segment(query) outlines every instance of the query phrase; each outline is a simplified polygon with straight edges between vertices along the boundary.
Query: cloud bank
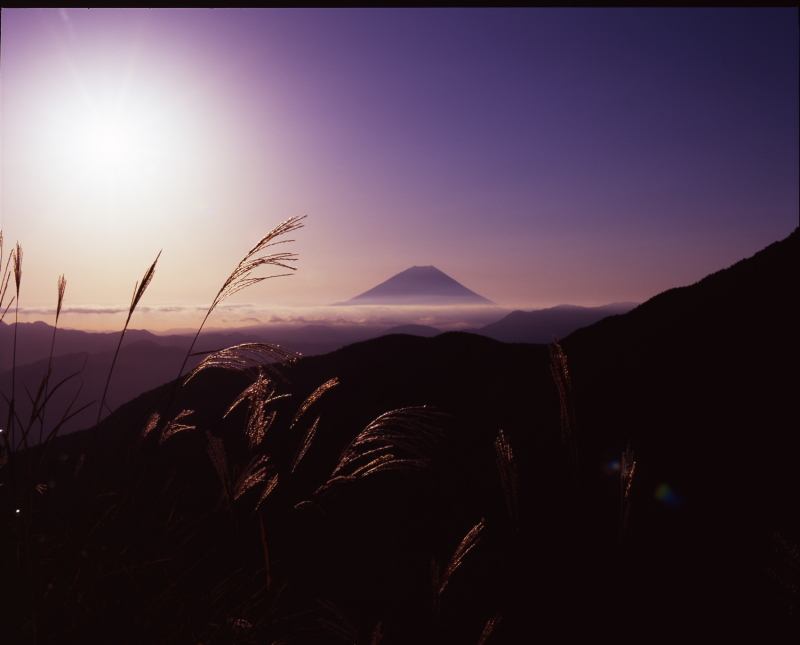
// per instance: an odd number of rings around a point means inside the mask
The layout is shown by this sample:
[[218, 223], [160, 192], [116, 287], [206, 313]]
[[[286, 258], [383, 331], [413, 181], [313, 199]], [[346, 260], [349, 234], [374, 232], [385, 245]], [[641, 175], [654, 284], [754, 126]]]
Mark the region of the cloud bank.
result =
[[[286, 325], [295, 326], [310, 325], [383, 326], [387, 327], [409, 324], [431, 325], [446, 331], [482, 325], [498, 320], [511, 309], [494, 306], [482, 306], [424, 307], [420, 306], [272, 307], [254, 303], [236, 303], [219, 306], [212, 314], [206, 327], [241, 327], [259, 325]], [[139, 305], [131, 321], [131, 327], [162, 331], [170, 329], [198, 327], [207, 309], [207, 305], [175, 304]], [[121, 328], [129, 307], [121, 305], [96, 305], [88, 304], [62, 308], [60, 323], [74, 328], [112, 330]], [[20, 307], [20, 321], [27, 322], [42, 320], [51, 324], [55, 316], [55, 307]]]

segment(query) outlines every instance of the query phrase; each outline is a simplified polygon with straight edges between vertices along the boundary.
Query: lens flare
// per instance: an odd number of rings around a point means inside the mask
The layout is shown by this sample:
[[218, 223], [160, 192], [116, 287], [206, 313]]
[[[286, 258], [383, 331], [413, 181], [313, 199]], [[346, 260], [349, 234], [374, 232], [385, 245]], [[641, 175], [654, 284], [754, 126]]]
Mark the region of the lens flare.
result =
[[683, 504], [683, 500], [670, 486], [665, 483], [661, 483], [655, 490], [655, 497], [660, 501], [675, 508], [680, 508]]

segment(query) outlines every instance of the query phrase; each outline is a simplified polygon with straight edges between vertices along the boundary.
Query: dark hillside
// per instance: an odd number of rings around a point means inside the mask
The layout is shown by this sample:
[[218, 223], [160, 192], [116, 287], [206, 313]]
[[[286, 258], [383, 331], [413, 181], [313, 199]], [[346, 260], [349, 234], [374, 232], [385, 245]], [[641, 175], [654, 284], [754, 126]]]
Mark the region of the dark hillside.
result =
[[[721, 629], [765, 641], [772, 627], [785, 626], [788, 607], [797, 608], [797, 593], [786, 586], [792, 569], [796, 585], [799, 562], [782, 561], [783, 541], [796, 545], [800, 542], [800, 513], [797, 505], [800, 483], [798, 424], [798, 316], [796, 304], [800, 271], [800, 234], [796, 230], [790, 237], [695, 284], [662, 293], [625, 315], [610, 317], [570, 335], [562, 342], [570, 361], [580, 416], [581, 438], [587, 461], [596, 460], [608, 447], [630, 444], [636, 455], [637, 467], [631, 523], [631, 565], [652, 584], [649, 593], [632, 594], [630, 611], [643, 619], [661, 619], [668, 612], [689, 617], [717, 638]], [[660, 486], [667, 484], [682, 501], [679, 506], [654, 499]]]
[[[487, 645], [535, 642], [592, 643], [615, 633], [635, 642], [792, 642], [797, 628], [798, 519], [797, 350], [793, 297], [797, 292], [797, 233], [696, 285], [666, 292], [624, 315], [605, 319], [563, 340], [575, 395], [560, 397], [551, 366], [551, 346], [503, 343], [474, 334], [446, 333], [430, 338], [391, 334], [268, 371], [271, 381], [255, 381], [256, 371], [208, 369], [186, 385], [166, 411], [169, 384], [123, 405], [100, 425], [96, 447], [91, 429], [58, 438], [47, 451], [20, 454], [2, 470], [3, 531], [4, 621], [28, 636], [34, 615], [42, 639], [121, 643], [130, 635], [150, 643], [377, 643], [478, 643], [486, 625], [493, 626]], [[195, 412], [178, 420], [193, 427], [169, 436], [163, 421], [142, 437], [153, 408], [172, 421], [181, 409]], [[628, 445], [636, 462], [627, 499], [621, 495], [620, 458]], [[368, 435], [361, 432], [384, 412], [412, 406], [432, 406], [389, 416]], [[230, 403], [250, 385], [251, 396], [225, 418]], [[326, 381], [331, 387], [307, 406], [302, 402]], [[28, 465], [42, 458], [35, 480], [27, 480]]]
[[[340, 383], [314, 405], [321, 418], [318, 432], [300, 468], [268, 500], [270, 550], [290, 577], [283, 597], [287, 608], [314, 609], [316, 597], [332, 601], [348, 616], [358, 617], [368, 588], [375, 607], [362, 618], [366, 626], [380, 615], [395, 634], [421, 643], [439, 633], [437, 643], [478, 634], [496, 605], [497, 583], [514, 574], [510, 563], [492, 561], [501, 552], [492, 548], [473, 559], [472, 576], [477, 576], [482, 591], [464, 597], [455, 582], [449, 593], [452, 600], [439, 631], [430, 614], [430, 557], [446, 562], [466, 532], [484, 517], [493, 524], [487, 542], [508, 539], [508, 525], [492, 443], [501, 427], [508, 433], [520, 458], [535, 462], [539, 453], [559, 453], [558, 402], [544, 346], [508, 345], [470, 334], [448, 333], [429, 339], [395, 334], [352, 345], [327, 355], [306, 358], [283, 372], [279, 391], [293, 395], [276, 406], [283, 420], [270, 429], [263, 446], [275, 463], [291, 460], [305, 427], [290, 429], [287, 422], [300, 402], [322, 383], [336, 376]], [[184, 491], [172, 514], [188, 518], [216, 507], [221, 487], [206, 450], [206, 431], [225, 439], [230, 462], [246, 462], [248, 453], [235, 440], [244, 419], [241, 413], [219, 423], [227, 406], [248, 383], [230, 371], [212, 370], [193, 380], [172, 405], [172, 416], [183, 408], [197, 411], [186, 422], [198, 425], [157, 446], [150, 438], [143, 445], [142, 460], [153, 460], [145, 483], [136, 484], [141, 471], [130, 459], [126, 444], [135, 443], [147, 418], [146, 410], [168, 386], [149, 392], [121, 408], [101, 425], [96, 460], [104, 466], [106, 488], [115, 492], [138, 485], [144, 506]], [[313, 494], [333, 470], [345, 445], [374, 418], [397, 407], [430, 405], [448, 416], [435, 417], [444, 434], [436, 449], [430, 471], [388, 472], [347, 484], [318, 499]], [[89, 452], [94, 432], [86, 430], [56, 440], [46, 470], [56, 485], [49, 495], [50, 503], [67, 517], [77, 511], [69, 503], [82, 488], [71, 474], [82, 454]], [[208, 577], [188, 576], [185, 599], [212, 583], [230, 563], [259, 563], [258, 541], [239, 543], [238, 554], [208, 561]], [[210, 526], [191, 538], [180, 561], [200, 560], [212, 548], [230, 553], [232, 536], [222, 528]], [[558, 464], [542, 465], [521, 483], [531, 501], [541, 485], [559, 485]], [[259, 535], [250, 511], [258, 496], [242, 498], [240, 530]], [[328, 514], [320, 518], [314, 511], [292, 511], [292, 507], [305, 499], [316, 500]], [[146, 543], [164, 543], [155, 525], [139, 536]], [[217, 512], [224, 527], [226, 523], [224, 509]]]

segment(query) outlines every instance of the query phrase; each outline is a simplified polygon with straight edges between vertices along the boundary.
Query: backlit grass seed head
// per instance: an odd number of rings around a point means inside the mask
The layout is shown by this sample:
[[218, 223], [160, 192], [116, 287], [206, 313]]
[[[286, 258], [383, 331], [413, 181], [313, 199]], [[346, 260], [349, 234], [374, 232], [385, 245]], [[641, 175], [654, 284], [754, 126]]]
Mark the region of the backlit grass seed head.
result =
[[296, 510], [304, 510], [312, 512], [322, 516], [326, 515], [325, 511], [320, 505], [315, 502], [309, 500], [305, 500], [298, 503], [293, 507]]
[[332, 474], [334, 476], [361, 458], [374, 455], [380, 451], [400, 449], [414, 456], [416, 460], [403, 460], [406, 464], [419, 461], [428, 462], [442, 434], [441, 430], [430, 422], [440, 415], [424, 407], [410, 407], [387, 412], [375, 419], [357, 436], [345, 450]]
[[271, 369], [270, 360], [284, 365], [295, 361], [300, 358], [300, 354], [276, 345], [261, 343], [245, 343], [214, 352], [204, 358], [196, 368], [189, 373], [184, 382], [184, 386], [201, 371], [211, 367], [217, 367], [234, 371], [245, 372], [251, 369]]
[[278, 483], [279, 479], [278, 473], [275, 473], [267, 482], [265, 487], [256, 505], [254, 510], [258, 510], [262, 504], [270, 494], [276, 487]]
[[248, 449], [252, 450], [260, 444], [269, 429], [272, 425], [277, 415], [276, 411], [266, 413], [263, 404], [250, 411], [246, 428], [246, 434], [248, 438]]
[[[7, 261], [0, 284], [0, 307], [7, 293], [8, 283], [13, 272], [15, 280], [15, 296], [11, 298], [0, 316], [1, 321], [7, 311], [16, 300], [18, 303], [22, 271], [22, 250], [18, 241], [15, 249], [13, 249]], [[2, 262], [2, 236], [0, 233], [0, 265]], [[11, 270], [8, 269], [11, 264]]]
[[161, 250], [155, 260], [147, 270], [144, 275], [141, 282], [136, 284], [134, 290], [131, 303], [126, 321], [119, 339], [116, 350], [114, 355], [100, 402], [97, 416], [92, 444], [91, 454], [94, 454], [101, 416], [105, 406], [106, 397], [114, 369], [125, 334], [134, 311], [151, 281], [154, 275], [156, 265], [161, 254]]
[[627, 525], [630, 512], [630, 491], [635, 471], [636, 463], [634, 460], [634, 454], [629, 445], [622, 455], [620, 476], [621, 496], [620, 526], [619, 541], [620, 546], [622, 546], [624, 535]]
[[339, 383], [338, 379], [334, 377], [320, 386], [310, 395], [306, 399], [300, 407], [294, 417], [289, 427], [293, 427], [297, 422], [313, 403], [317, 401], [324, 393], [335, 386]]
[[[230, 509], [233, 502], [238, 499], [251, 488], [260, 483], [266, 481], [269, 473], [268, 458], [260, 455], [253, 456], [249, 462], [240, 472], [238, 467], [231, 468], [226, 456], [223, 440], [207, 431], [208, 445], [208, 452], [223, 487], [222, 498]], [[278, 482], [276, 474], [268, 483], [255, 509], [257, 509]]]
[[160, 420], [161, 416], [159, 412], [155, 412], [151, 414], [151, 415], [140, 436], [140, 442], [143, 441], [158, 424]]
[[63, 274], [58, 279], [57, 287], [57, 291], [58, 295], [57, 302], [56, 323], [57, 323], [63, 303], [66, 285], [66, 280]]
[[251, 272], [262, 266], [276, 266], [290, 270], [295, 272], [296, 268], [287, 263], [298, 261], [297, 255], [289, 252], [278, 253], [257, 257], [264, 250], [278, 244], [291, 242], [295, 240], [286, 240], [272, 241], [278, 237], [292, 232], [304, 226], [300, 222], [306, 216], [295, 216], [281, 223], [260, 240], [247, 254], [225, 282], [217, 294], [210, 308], [209, 313], [215, 309], [220, 303], [235, 293], [251, 285], [272, 277], [281, 277], [292, 274], [283, 274], [260, 277], [250, 277]]
[[186, 430], [195, 429], [197, 426], [180, 423], [180, 421], [194, 413], [194, 410], [183, 410], [171, 421], [163, 428], [159, 441], [159, 445], [167, 439], [177, 433]]
[[307, 430], [291, 464], [291, 471], [293, 473], [306, 453], [315, 435], [320, 419], [318, 416], [311, 427]]
[[484, 645], [496, 626], [501, 620], [501, 616], [499, 612], [487, 621], [477, 645]]
[[431, 572], [435, 609], [439, 610], [441, 603], [441, 597], [452, 576], [462, 563], [467, 553], [475, 547], [480, 540], [484, 525], [484, 518], [479, 523], [472, 528], [462, 540], [451, 558], [445, 571], [441, 574], [439, 566], [435, 559], [431, 559]]
[[274, 387], [272, 380], [266, 377], [263, 368], [259, 366], [257, 379], [241, 393], [222, 417], [226, 417], [242, 402], [248, 400], [248, 409], [245, 433], [248, 438], [248, 446], [250, 450], [259, 445], [277, 416], [277, 411], [267, 411], [267, 406], [275, 401], [289, 397], [291, 394], [284, 394], [273, 397]]
[[272, 380], [265, 375], [265, 370], [259, 366], [257, 376], [254, 382], [244, 390], [239, 395], [230, 406], [224, 416], [225, 418], [243, 401], [248, 400], [250, 406], [269, 400], [275, 390], [275, 387]]
[[254, 486], [266, 480], [268, 458], [264, 456], [254, 456], [247, 465], [242, 473], [237, 479], [233, 492], [234, 499], [238, 499], [248, 490]]
[[339, 484], [348, 483], [356, 481], [358, 477], [352, 476], [336, 476], [331, 478], [320, 487], [314, 491], [313, 495], [317, 496]]
[[156, 265], [161, 254], [160, 250], [158, 255], [152, 264], [145, 273], [141, 282], [136, 284], [130, 305], [128, 318], [130, 318], [154, 276]]
[[559, 391], [561, 406], [561, 417], [563, 437], [566, 442], [574, 440], [575, 421], [574, 394], [566, 356], [554, 335], [554, 342], [548, 346], [551, 358], [551, 371]]
[[496, 462], [500, 475], [505, 499], [510, 517], [515, 527], [517, 526], [518, 516], [518, 497], [517, 466], [514, 462], [513, 451], [503, 431], [501, 429], [494, 443], [496, 454]]
[[15, 281], [17, 299], [19, 298], [19, 294], [22, 272], [22, 262], [23, 254], [20, 243], [17, 241], [15, 250], [12, 251], [13, 263], [13, 270]]
[[576, 410], [574, 393], [566, 356], [556, 337], [553, 335], [553, 343], [549, 347], [551, 359], [551, 372], [558, 388], [561, 411], [562, 441], [567, 444], [570, 452], [576, 484], [578, 480], [578, 456]]
[[[3, 269], [2, 277], [0, 277], [0, 310], [0, 321], [2, 321], [8, 310], [16, 299], [16, 295], [12, 297], [3, 309], [3, 305], [7, 292], [10, 279], [13, 272], [11, 268], [11, 264], [14, 259], [14, 253], [13, 250], [11, 254], [8, 258]], [[2, 267], [3, 251], [3, 240], [2, 231], [0, 231], [0, 267]]]

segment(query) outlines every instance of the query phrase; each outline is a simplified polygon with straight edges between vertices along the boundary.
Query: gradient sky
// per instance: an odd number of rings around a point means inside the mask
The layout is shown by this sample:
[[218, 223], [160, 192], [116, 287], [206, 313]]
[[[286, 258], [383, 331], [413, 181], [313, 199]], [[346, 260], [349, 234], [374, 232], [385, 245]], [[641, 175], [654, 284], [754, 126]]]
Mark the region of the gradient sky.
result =
[[52, 320], [59, 274], [68, 280], [63, 326], [112, 330], [124, 323], [124, 313], [76, 313], [126, 310], [135, 283], [162, 248], [158, 269], [131, 326], [159, 329], [194, 325], [243, 254], [275, 224], [293, 215], [309, 215], [291, 248], [300, 254], [296, 276], [261, 283], [237, 295], [210, 322], [211, 327], [296, 315], [308, 320], [333, 315], [321, 306], [349, 299], [413, 265], [433, 265], [474, 291], [504, 306], [531, 310], [563, 303], [597, 305], [618, 301], [643, 301], [668, 288], [690, 284], [787, 236], [798, 224], [798, 64], [799, 50], [797, 9], [163, 10], [3, 10], [0, 68], [2, 123], [2, 221], [6, 256], [16, 239], [23, 245], [22, 320]]

